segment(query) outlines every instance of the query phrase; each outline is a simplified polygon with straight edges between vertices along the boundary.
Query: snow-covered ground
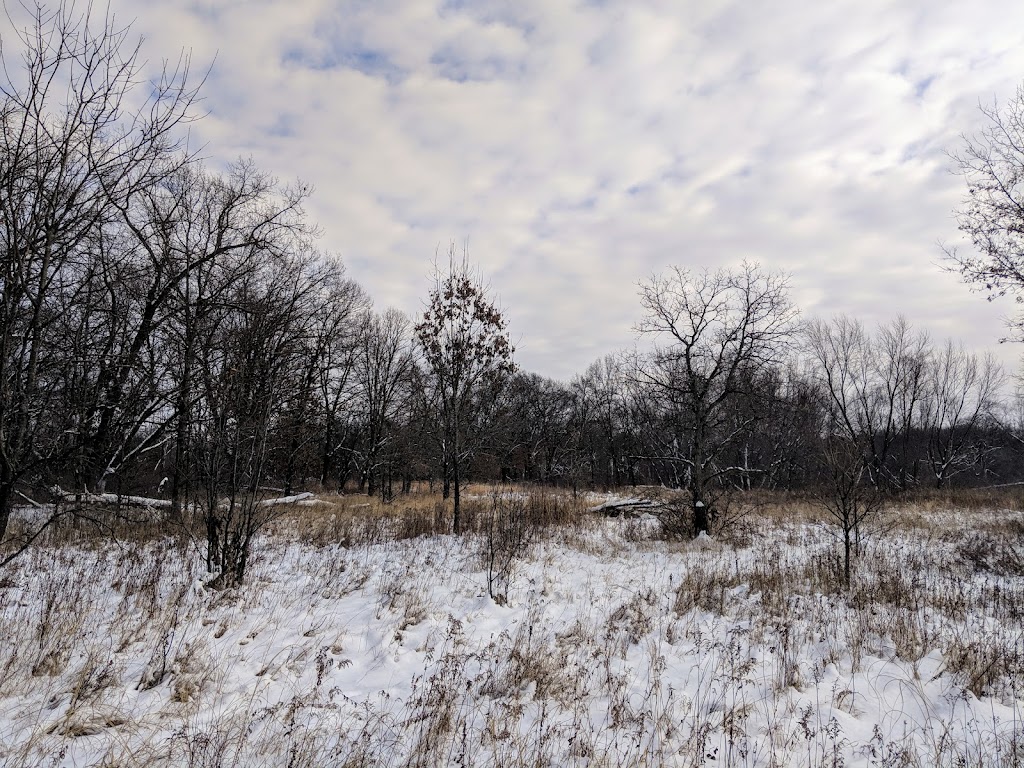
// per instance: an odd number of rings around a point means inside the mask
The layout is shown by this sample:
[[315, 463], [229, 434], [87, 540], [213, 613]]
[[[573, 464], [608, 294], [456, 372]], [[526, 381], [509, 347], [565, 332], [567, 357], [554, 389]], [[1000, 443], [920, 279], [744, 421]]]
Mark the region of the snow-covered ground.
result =
[[676, 544], [647, 540], [643, 521], [592, 518], [541, 534], [515, 569], [505, 605], [488, 598], [480, 538], [440, 536], [354, 545], [311, 544], [286, 526], [258, 541], [247, 585], [220, 593], [204, 588], [201, 555], [190, 543], [169, 541], [33, 549], [0, 574], [0, 764], [7, 766], [449, 766], [700, 766], [1024, 766], [1024, 582], [1006, 542], [1008, 525], [1024, 529], [1019, 512], [938, 512], [871, 538], [850, 593], [838, 583], [835, 539], [820, 523], [762, 520], [742, 539]]

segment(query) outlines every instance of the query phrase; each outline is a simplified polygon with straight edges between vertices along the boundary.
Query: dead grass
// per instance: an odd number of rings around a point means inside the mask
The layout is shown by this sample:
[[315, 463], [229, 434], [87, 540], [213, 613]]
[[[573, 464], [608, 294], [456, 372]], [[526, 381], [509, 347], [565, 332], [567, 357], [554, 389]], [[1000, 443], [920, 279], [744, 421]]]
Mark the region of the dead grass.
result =
[[[452, 501], [443, 499], [439, 492], [420, 491], [397, 497], [388, 502], [360, 494], [329, 495], [318, 497], [316, 504], [293, 506], [270, 528], [274, 533], [319, 545], [338, 543], [347, 546], [370, 544], [452, 533]], [[506, 485], [499, 487], [497, 492], [517, 507], [516, 513], [524, 516], [525, 523], [532, 528], [570, 527], [582, 524], [587, 516], [583, 499], [545, 487]], [[493, 499], [496, 489], [490, 486], [469, 485], [462, 495], [463, 528], [467, 534], [483, 534], [489, 529], [494, 513]]]
[[[876, 765], [1019, 766], [1024, 760], [1019, 728], [992, 721], [953, 722], [944, 733], [921, 726], [914, 689], [942, 678], [951, 709], [971, 697], [1021, 706], [1024, 671], [1024, 585], [1017, 565], [1024, 515], [1010, 506], [946, 508], [929, 499], [890, 510], [886, 527], [870, 532], [848, 590], [820, 511], [806, 500], [764, 495], [751, 499], [743, 529], [702, 544], [661, 541], [642, 525], [587, 514], [585, 501], [550, 489], [526, 487], [466, 494], [470, 532], [460, 540], [447, 535], [451, 509], [437, 494], [417, 493], [386, 504], [360, 495], [333, 496], [316, 505], [289, 508], [261, 541], [252, 584], [213, 595], [195, 588], [202, 567], [189, 537], [124, 536], [115, 544], [73, 531], [30, 550], [0, 582], [0, 698], [33, 696], [38, 709], [8, 741], [7, 765], [26, 766], [60, 762], [91, 738], [103, 744], [103, 765], [503, 765], [841, 765], [855, 748]], [[511, 608], [523, 606], [524, 619], [482, 641], [433, 597], [434, 580], [468, 581], [465, 592], [484, 601], [488, 582], [478, 556], [496, 511], [512, 512], [530, 528], [534, 545], [514, 554], [523, 577], [503, 582]], [[379, 662], [399, 653], [424, 652], [424, 665], [404, 699], [350, 702], [331, 677], [349, 664], [357, 628], [333, 626], [325, 603], [364, 589], [376, 597], [368, 616], [382, 626]], [[223, 648], [253, 648], [257, 639], [282, 630], [273, 624], [277, 609], [303, 617], [297, 643], [258, 661], [248, 701], [211, 713], [206, 707], [224, 693]], [[852, 678], [886, 665], [909, 669], [906, 711], [885, 713], [893, 727], [880, 727], [870, 742], [853, 745], [843, 729], [851, 717], [868, 717]], [[621, 568], [621, 585], [549, 580], [569, 550]], [[566, 595], [551, 594], [552, 584], [572, 584], [574, 607], [558, 633], [544, 611]], [[672, 663], [690, 665], [693, 696], [685, 697], [666, 683]], [[161, 701], [151, 723], [125, 707], [131, 696]], [[288, 679], [289, 696], [267, 701], [259, 687], [272, 678]], [[830, 695], [822, 682], [839, 670], [845, 676]], [[298, 562], [311, 571], [293, 587]], [[388, 557], [369, 561], [377, 547]]]

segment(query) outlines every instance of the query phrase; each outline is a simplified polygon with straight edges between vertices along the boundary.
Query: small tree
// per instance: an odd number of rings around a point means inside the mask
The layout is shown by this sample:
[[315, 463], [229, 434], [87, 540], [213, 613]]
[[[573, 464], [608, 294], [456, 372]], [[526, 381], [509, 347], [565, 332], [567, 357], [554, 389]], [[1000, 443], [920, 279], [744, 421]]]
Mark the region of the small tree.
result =
[[461, 532], [460, 487], [464, 465], [471, 442], [472, 412], [480, 395], [491, 402], [504, 381], [515, 369], [512, 357], [514, 350], [506, 330], [505, 320], [499, 307], [488, 298], [488, 289], [479, 273], [469, 266], [467, 254], [459, 261], [453, 244], [449, 249], [447, 271], [435, 267], [434, 282], [422, 320], [414, 327], [416, 338], [426, 364], [427, 381], [440, 415], [442, 465], [447, 487], [449, 476], [454, 497], [453, 527], [456, 533]]
[[844, 434], [833, 433], [826, 435], [822, 445], [820, 481], [816, 493], [817, 500], [827, 512], [831, 521], [839, 527], [843, 545], [843, 567], [844, 585], [850, 587], [852, 571], [852, 555], [860, 555], [861, 533], [864, 523], [872, 518], [878, 511], [883, 499], [882, 493], [869, 479], [868, 460], [857, 443]]
[[[311, 252], [262, 253], [242, 279], [230, 286], [218, 311], [208, 317], [200, 350], [202, 372], [201, 392], [192, 417], [196, 419], [193, 453], [204, 497], [202, 507], [207, 536], [207, 569], [218, 574], [213, 584], [228, 587], [243, 582], [254, 537], [281, 513], [261, 496], [270, 474], [273, 457], [290, 451], [289, 403], [306, 399], [313, 384], [306, 372], [306, 344], [315, 328], [315, 308], [322, 295], [322, 287], [333, 279], [337, 265], [322, 262]], [[283, 247], [302, 245], [283, 243]]]
[[903, 317], [879, 326], [874, 336], [860, 323], [842, 315], [828, 321], [815, 321], [806, 328], [805, 346], [822, 426], [822, 442], [815, 496], [841, 530], [844, 552], [844, 583], [849, 586], [852, 571], [851, 556], [859, 554], [866, 528], [890, 492], [904, 489], [916, 476], [917, 458], [909, 453], [910, 442], [919, 414], [925, 407], [928, 372], [932, 355], [927, 335], [913, 330]]

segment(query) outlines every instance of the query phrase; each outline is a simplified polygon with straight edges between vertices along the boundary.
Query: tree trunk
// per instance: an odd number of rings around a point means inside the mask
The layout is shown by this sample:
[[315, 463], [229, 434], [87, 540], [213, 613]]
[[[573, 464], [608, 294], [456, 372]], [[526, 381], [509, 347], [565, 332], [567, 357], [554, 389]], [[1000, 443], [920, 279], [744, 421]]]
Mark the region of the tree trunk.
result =
[[697, 429], [695, 429], [691, 451], [693, 462], [690, 473], [690, 484], [694, 510], [694, 535], [699, 536], [702, 532], [710, 534], [710, 525], [705, 473], [704, 440], [702, 414], [698, 411], [696, 415]]
[[851, 582], [851, 529], [848, 527], [844, 527], [844, 582], [847, 589], [849, 589]]
[[457, 454], [453, 459], [452, 466], [454, 501], [453, 530], [456, 535], [461, 533], [460, 485], [460, 462]]
[[218, 503], [214, 493], [208, 493], [206, 513], [207, 555], [206, 561], [207, 571], [211, 573], [220, 570], [222, 556], [221, 523], [219, 516]]
[[447, 500], [451, 494], [451, 461], [446, 449], [442, 458], [442, 499]]
[[331, 444], [333, 440], [333, 433], [331, 419], [328, 415], [323, 442], [323, 448], [321, 458], [321, 473], [320, 484], [322, 488], [326, 490], [329, 481], [331, 468]]
[[14, 481], [3, 478], [0, 482], [0, 540], [3, 540], [9, 523], [14, 491]]
[[[300, 446], [300, 442], [296, 433], [293, 435], [289, 443], [289, 449], [286, 464], [284, 491], [284, 495], [288, 496], [292, 495], [296, 471], [296, 459]], [[298, 429], [298, 424], [293, 424], [292, 427], [297, 433]]]
[[710, 533], [710, 526], [709, 511], [705, 501], [694, 497], [694, 526], [696, 535], [700, 535], [701, 532]]
[[186, 387], [179, 407], [178, 422], [176, 429], [174, 464], [171, 480], [171, 519], [179, 522], [182, 518], [182, 498], [187, 495], [186, 443], [188, 439], [188, 422], [187, 403], [188, 392]]

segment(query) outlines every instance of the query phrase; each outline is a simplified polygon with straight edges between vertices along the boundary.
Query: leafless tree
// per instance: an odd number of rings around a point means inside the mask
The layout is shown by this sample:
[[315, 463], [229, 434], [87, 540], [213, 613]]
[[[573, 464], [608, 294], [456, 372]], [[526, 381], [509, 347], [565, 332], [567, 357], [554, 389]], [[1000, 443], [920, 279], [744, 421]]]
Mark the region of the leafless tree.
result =
[[[138, 44], [131, 45], [128, 28], [119, 28], [110, 16], [98, 22], [89, 9], [79, 15], [71, 5], [61, 4], [53, 11], [25, 5], [32, 17], [13, 39], [1, 41], [5, 77], [0, 85], [0, 239], [3, 290], [0, 296], [0, 538], [6, 532], [13, 494], [22, 481], [41, 478], [82, 450], [100, 421], [82, 413], [100, 404], [111, 374], [103, 372], [109, 344], [118, 342], [123, 332], [103, 325], [120, 316], [118, 274], [102, 256], [119, 247], [112, 223], [137, 195], [191, 160], [179, 147], [180, 128], [191, 120], [195, 94], [186, 57], [154, 83], [144, 82]], [[7, 56], [13, 46], [22, 59], [15, 68]], [[144, 354], [145, 341], [135, 356], [137, 363]]]
[[589, 467], [589, 481], [607, 489], [621, 485], [630, 476], [629, 461], [624, 455], [624, 439], [630, 431], [626, 416], [628, 409], [626, 405], [628, 382], [623, 356], [609, 354], [591, 364], [573, 384], [579, 411], [574, 418], [582, 431], [583, 447]]
[[[257, 256], [289, 237], [311, 234], [301, 215], [301, 205], [308, 192], [303, 187], [283, 188], [247, 161], [233, 164], [225, 175], [212, 175], [194, 163], [141, 191], [120, 210], [116, 221], [123, 229], [121, 251], [111, 250], [104, 287], [116, 308], [109, 325], [117, 330], [106, 346], [98, 369], [95, 400], [83, 416], [83, 422], [95, 425], [84, 444], [84, 463], [92, 483], [99, 491], [128, 459], [167, 437], [175, 447], [174, 466], [185, 465], [188, 443], [186, 434], [196, 366], [195, 320], [236, 280], [241, 280]], [[180, 501], [180, 473], [174, 471], [171, 491], [176, 510]], [[162, 370], [145, 363], [162, 361]]]
[[574, 440], [568, 433], [571, 395], [569, 389], [557, 381], [532, 373], [520, 372], [511, 378], [505, 392], [495, 427], [500, 436], [502, 467], [511, 478], [550, 483], [558, 482], [569, 474]]
[[[967, 282], [989, 293], [989, 298], [1012, 293], [1018, 302], [1024, 301], [1024, 86], [1020, 86], [1013, 97], [1002, 107], [997, 103], [980, 109], [987, 123], [976, 136], [963, 136], [964, 147], [953, 155], [954, 169], [966, 182], [967, 192], [957, 211], [958, 228], [971, 240], [973, 250], [967, 254], [954, 248], [946, 248], [947, 263]], [[1024, 320], [1019, 318], [1011, 324], [1018, 335], [1024, 327]]]
[[314, 307], [323, 284], [331, 276], [333, 268], [308, 251], [263, 252], [261, 259], [251, 262], [243, 278], [231, 284], [216, 312], [208, 318], [204, 341], [199, 346], [201, 362], [201, 398], [195, 407], [195, 447], [199, 480], [205, 496], [202, 504], [207, 536], [207, 568], [217, 575], [217, 585], [226, 586], [243, 581], [254, 536], [279, 513], [261, 494], [273, 453], [288, 449], [287, 424], [281, 419], [291, 403], [306, 397], [305, 345], [313, 328]]
[[876, 336], [869, 334], [860, 322], [841, 315], [830, 321], [815, 320], [806, 327], [806, 346], [813, 380], [817, 384], [818, 406], [823, 419], [820, 470], [815, 494], [840, 529], [844, 548], [844, 578], [848, 585], [851, 573], [851, 554], [859, 554], [867, 524], [880, 508], [886, 492], [906, 486], [918, 458], [909, 454], [910, 437], [925, 393], [927, 365], [930, 353], [927, 334], [915, 333], [903, 317], [880, 327]]
[[512, 357], [514, 351], [501, 310], [488, 296], [488, 290], [480, 275], [470, 267], [467, 255], [458, 260], [453, 244], [449, 250], [447, 268], [435, 268], [434, 285], [430, 292], [427, 307], [414, 329], [429, 377], [427, 381], [440, 415], [442, 463], [447, 483], [449, 469], [454, 501], [453, 525], [456, 533], [461, 532], [460, 493], [463, 466], [472, 443], [473, 408], [480, 400], [493, 401], [497, 389], [515, 369]]
[[849, 588], [852, 574], [852, 557], [860, 553], [863, 526], [877, 514], [884, 499], [882, 492], [870, 482], [868, 461], [859, 444], [843, 432], [830, 432], [825, 435], [821, 448], [819, 482], [816, 488], [817, 499], [827, 512], [833, 523], [839, 527], [843, 545], [843, 568], [844, 582]]
[[359, 330], [354, 366], [357, 400], [363, 426], [359, 464], [368, 495], [377, 493], [379, 482], [381, 493], [387, 497], [391, 494], [391, 482], [382, 482], [385, 477], [390, 478], [392, 471], [384, 472], [384, 465], [388, 457], [388, 446], [393, 440], [402, 399], [408, 388], [413, 357], [409, 319], [398, 310], [390, 309], [380, 314], [370, 311], [365, 313]]
[[338, 447], [334, 440], [341, 408], [352, 405], [349, 377], [354, 365], [365, 314], [371, 301], [358, 284], [346, 277], [342, 263], [335, 257], [324, 254], [316, 258], [326, 267], [318, 279], [319, 284], [310, 300], [308, 329], [303, 346], [304, 351], [299, 385], [295, 397], [291, 398], [282, 417], [288, 437], [283, 480], [285, 493], [290, 494], [303, 468], [312, 477], [312, 464], [320, 463], [315, 472], [324, 487], [330, 478], [330, 462]]
[[807, 328], [807, 349], [814, 372], [827, 397], [832, 428], [841, 432], [865, 453], [870, 480], [875, 487], [904, 488], [911, 482], [913, 460], [906, 455], [910, 431], [924, 392], [926, 362], [930, 349], [927, 335], [913, 330], [903, 317], [879, 327], [876, 337], [869, 334], [860, 322], [840, 315], [831, 321], [814, 320]]
[[743, 425], [729, 424], [730, 409], [737, 398], [745, 393], [749, 370], [779, 363], [794, 332], [797, 312], [789, 297], [786, 275], [763, 271], [757, 264], [744, 263], [739, 269], [691, 272], [677, 267], [641, 286], [641, 302], [647, 314], [637, 330], [667, 341], [637, 365], [638, 379], [658, 392], [674, 411], [684, 442], [668, 457], [686, 467], [686, 482], [692, 502], [693, 528], [697, 534], [710, 530], [714, 484], [741, 468], [719, 463], [724, 452]]
[[927, 438], [927, 459], [937, 488], [942, 488], [953, 476], [977, 466], [980, 454], [988, 449], [976, 439], [984, 426], [993, 419], [1005, 378], [1001, 368], [990, 354], [979, 359], [977, 355], [969, 353], [961, 346], [949, 341], [940, 352], [932, 355], [928, 360], [925, 394], [922, 404], [922, 426]]
[[326, 488], [336, 480], [337, 460], [347, 437], [344, 417], [347, 412], [354, 412], [355, 387], [353, 383], [353, 375], [365, 314], [370, 308], [370, 299], [360, 287], [351, 281], [345, 281], [328, 290], [327, 295], [323, 296], [315, 317], [315, 343], [308, 360], [315, 375], [313, 382], [319, 437], [319, 477], [321, 487]]

